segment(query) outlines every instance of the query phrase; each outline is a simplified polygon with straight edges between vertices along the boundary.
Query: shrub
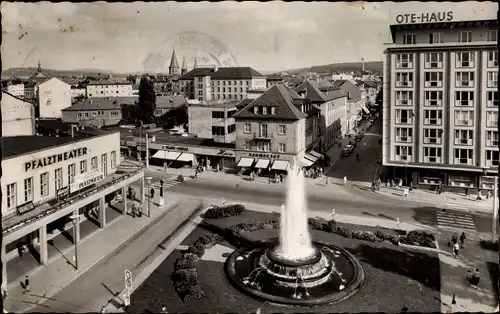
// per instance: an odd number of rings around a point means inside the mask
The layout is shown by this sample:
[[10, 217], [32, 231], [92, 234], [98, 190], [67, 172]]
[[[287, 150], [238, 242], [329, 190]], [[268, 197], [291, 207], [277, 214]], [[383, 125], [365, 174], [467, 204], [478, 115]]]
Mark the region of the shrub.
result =
[[205, 212], [204, 217], [207, 219], [219, 219], [228, 217], [233, 216], [240, 215], [244, 212], [245, 208], [243, 205], [239, 204], [230, 204], [232, 205], [222, 206], [214, 206], [210, 208]]
[[435, 236], [431, 233], [427, 231], [419, 230], [413, 230], [408, 233], [405, 238], [405, 243], [411, 244], [414, 245], [418, 245], [427, 247], [434, 248], [436, 247], [435, 242]]
[[189, 290], [187, 294], [186, 293], [182, 299], [184, 303], [186, 303], [193, 300], [197, 300], [201, 299], [204, 295], [204, 293], [200, 286], [198, 285], [193, 285]]
[[198, 257], [201, 257], [199, 258], [203, 257], [204, 253], [205, 255], [205, 246], [200, 244], [196, 249], [198, 250], [198, 254], [197, 252]]
[[337, 234], [347, 238], [352, 238], [352, 231], [347, 228], [342, 227], [338, 227], [336, 231]]
[[203, 245], [206, 245], [210, 243], [211, 242], [211, 238], [210, 240], [207, 236], [202, 236], [204, 237], [200, 237], [199, 240]]
[[332, 233], [336, 231], [337, 227], [337, 224], [335, 220], [332, 219], [328, 221], [327, 231]]
[[328, 221], [318, 218], [309, 218], [308, 220], [308, 224], [310, 225], [313, 230], [322, 231], [328, 231]]
[[480, 246], [484, 249], [494, 251], [499, 251], [499, 244], [498, 240], [494, 241], [490, 239], [480, 239]]
[[171, 277], [172, 281], [176, 282], [179, 281], [184, 281], [191, 285], [195, 285], [199, 282], [198, 281], [197, 273], [195, 269], [179, 269], [172, 273]]
[[387, 232], [381, 230], [377, 230], [375, 233], [375, 236], [383, 240], [390, 240], [391, 236], [393, 236], [393, 235]]
[[174, 269], [176, 270], [185, 269], [194, 269], [196, 268], [196, 264], [199, 260], [199, 258], [197, 255], [190, 253], [185, 253], [175, 261], [174, 265]]
[[435, 236], [431, 232], [424, 230], [412, 230], [414, 231], [410, 231], [407, 235], [408, 238], [428, 238], [434, 241], [436, 240]]
[[188, 282], [189, 281], [175, 281], [173, 282], [175, 291], [183, 298], [188, 294], [191, 289], [193, 285]]
[[184, 179], [183, 175], [178, 175], [177, 180], [177, 181], [182, 183], [183, 182], [186, 180]]
[[190, 245], [188, 248], [188, 252], [192, 254], [198, 255], [198, 251], [196, 247], [194, 245]]

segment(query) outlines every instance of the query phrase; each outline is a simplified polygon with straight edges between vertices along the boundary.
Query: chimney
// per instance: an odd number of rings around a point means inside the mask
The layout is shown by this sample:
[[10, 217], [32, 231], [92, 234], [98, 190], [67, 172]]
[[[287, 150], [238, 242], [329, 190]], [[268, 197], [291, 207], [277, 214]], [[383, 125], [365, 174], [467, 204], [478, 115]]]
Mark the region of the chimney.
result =
[[348, 91], [347, 96], [348, 100], [352, 99], [351, 98], [351, 93], [349, 92]]
[[91, 98], [89, 101], [89, 104], [92, 104], [93, 102]]

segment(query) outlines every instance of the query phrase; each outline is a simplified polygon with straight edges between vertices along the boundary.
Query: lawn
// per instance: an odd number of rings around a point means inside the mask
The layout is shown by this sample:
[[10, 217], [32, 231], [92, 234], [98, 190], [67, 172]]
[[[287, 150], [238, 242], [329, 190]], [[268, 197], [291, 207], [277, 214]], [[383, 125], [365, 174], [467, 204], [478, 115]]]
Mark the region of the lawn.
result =
[[[174, 251], [132, 295], [130, 312], [158, 312], [162, 304], [167, 305], [168, 312], [230, 312], [247, 313], [254, 312], [259, 308], [265, 312], [282, 312], [286, 313], [297, 312], [401, 312], [404, 307], [410, 312], [440, 312], [440, 284], [439, 261], [437, 254], [432, 252], [421, 252], [413, 250], [406, 250], [390, 244], [376, 243], [345, 238], [337, 235], [318, 231], [312, 231], [313, 239], [324, 241], [344, 248], [352, 253], [360, 260], [365, 272], [365, 282], [359, 291], [348, 299], [338, 304], [307, 308], [293, 308], [273, 305], [256, 300], [242, 293], [230, 284], [224, 272], [224, 262], [201, 260], [197, 265], [198, 279], [206, 295], [201, 299], [184, 304], [174, 290], [170, 277], [175, 259], [180, 256], [180, 251]], [[279, 216], [257, 212], [246, 212], [240, 216], [210, 221], [217, 223], [219, 227], [226, 227], [239, 223], [275, 219]], [[184, 245], [190, 245], [199, 237], [209, 232], [198, 226], [183, 242]], [[248, 238], [258, 240], [278, 235], [276, 230], [254, 232], [245, 236]], [[374, 231], [374, 229], [350, 225], [353, 229]], [[221, 245], [230, 246], [225, 241]]]

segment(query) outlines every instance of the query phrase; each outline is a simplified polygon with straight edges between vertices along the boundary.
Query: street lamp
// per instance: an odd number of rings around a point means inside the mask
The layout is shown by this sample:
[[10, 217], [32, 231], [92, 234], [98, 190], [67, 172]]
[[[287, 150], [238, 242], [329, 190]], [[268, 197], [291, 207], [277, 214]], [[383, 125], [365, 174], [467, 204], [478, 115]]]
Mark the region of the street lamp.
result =
[[[149, 192], [151, 182], [153, 178], [151, 177], [146, 177], [147, 189], [148, 193], [146, 194], [149, 194]], [[148, 211], [147, 216], [150, 217], [150, 208], [151, 200], [151, 196], [149, 195], [148, 200]]]
[[77, 224], [79, 224], [81, 216], [82, 215], [73, 215], [69, 217], [71, 218], [73, 222], [73, 238], [75, 246], [74, 256], [75, 260], [75, 262], [74, 266], [77, 271], [78, 269], [78, 244], [79, 240], [77, 234]]
[[406, 161], [405, 164], [405, 186], [407, 186], [407, 179], [408, 179], [407, 175], [407, 171], [408, 161]]

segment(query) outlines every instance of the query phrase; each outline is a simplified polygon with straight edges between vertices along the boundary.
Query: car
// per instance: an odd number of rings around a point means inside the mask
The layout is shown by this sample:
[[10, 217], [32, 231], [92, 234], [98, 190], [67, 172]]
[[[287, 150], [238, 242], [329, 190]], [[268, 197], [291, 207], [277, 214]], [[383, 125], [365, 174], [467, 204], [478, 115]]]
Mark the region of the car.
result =
[[342, 150], [341, 154], [343, 157], [347, 157], [348, 156], [353, 152], [354, 148], [354, 146], [350, 145], [346, 145]]
[[364, 135], [363, 134], [359, 134], [355, 136], [355, 140], [356, 142], [360, 142], [362, 139]]
[[350, 140], [352, 141], [349, 141], [348, 145], [350, 145], [354, 147], [356, 147], [357, 144], [355, 140]]

